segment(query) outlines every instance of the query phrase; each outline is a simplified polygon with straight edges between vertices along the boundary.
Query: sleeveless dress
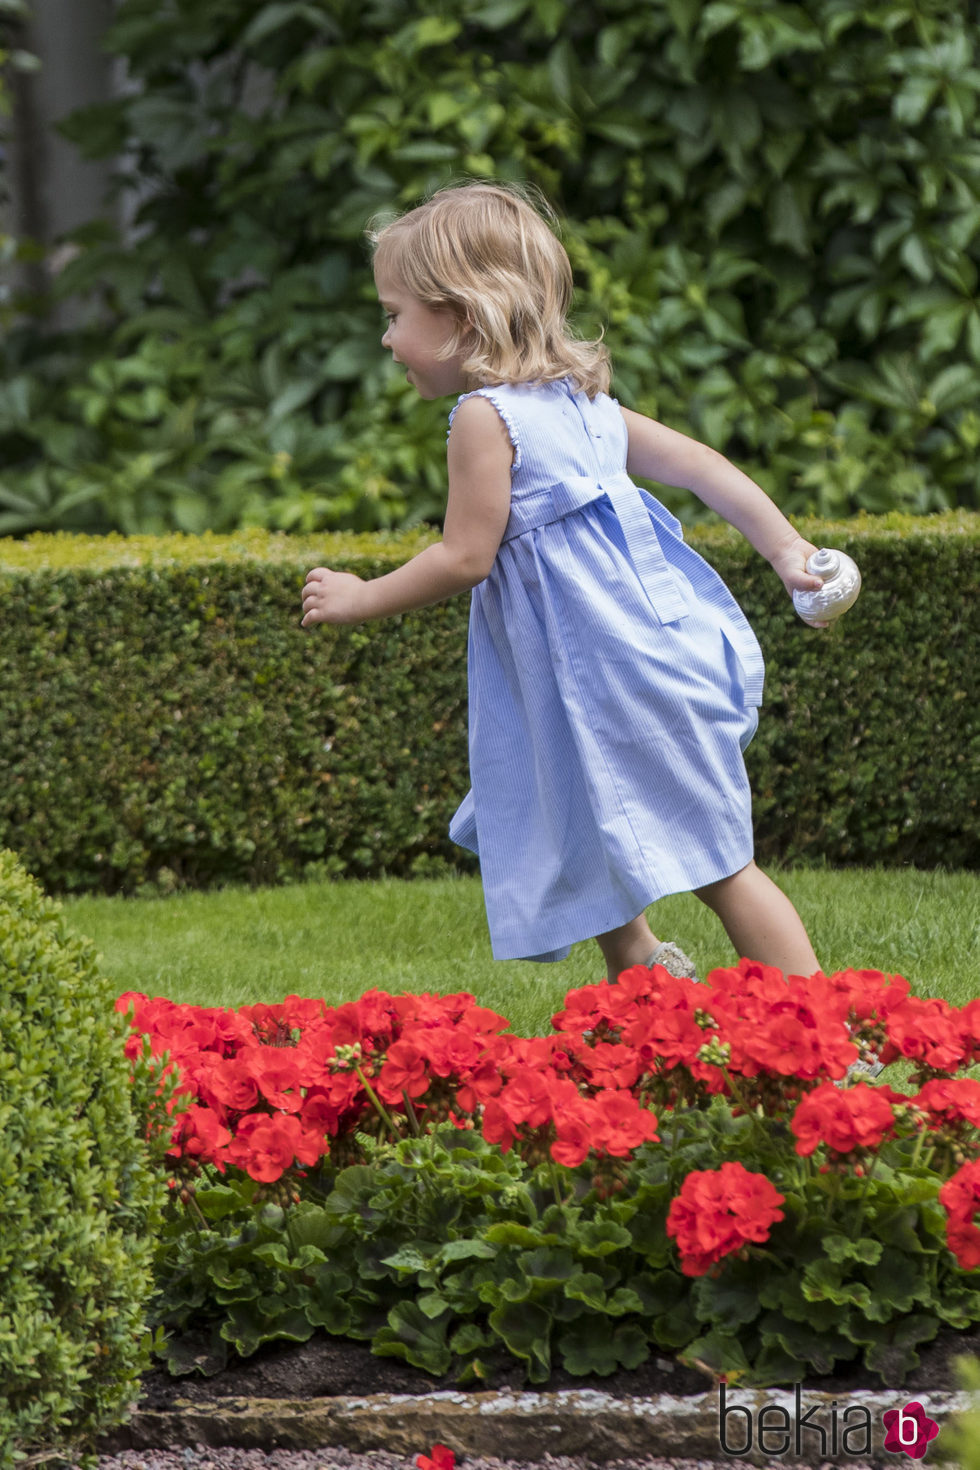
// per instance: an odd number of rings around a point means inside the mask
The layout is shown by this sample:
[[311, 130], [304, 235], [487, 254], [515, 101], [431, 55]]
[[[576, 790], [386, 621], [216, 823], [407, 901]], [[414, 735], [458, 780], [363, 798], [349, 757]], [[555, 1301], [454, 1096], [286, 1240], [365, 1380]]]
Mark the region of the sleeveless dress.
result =
[[761, 650], [745, 616], [716, 572], [684, 542], [679, 521], [626, 474], [627, 429], [617, 402], [604, 394], [591, 400], [568, 379], [542, 385], [502, 385], [475, 390], [497, 407], [513, 446], [511, 514], [491, 573], [472, 590], [468, 643], [469, 762], [472, 787], [449, 824], [452, 841], [478, 854], [494, 958], [561, 961], [573, 943], [623, 925], [664, 895], [693, 889], [736, 873], [753, 858], [751, 800], [742, 754], [757, 727], [764, 672]]

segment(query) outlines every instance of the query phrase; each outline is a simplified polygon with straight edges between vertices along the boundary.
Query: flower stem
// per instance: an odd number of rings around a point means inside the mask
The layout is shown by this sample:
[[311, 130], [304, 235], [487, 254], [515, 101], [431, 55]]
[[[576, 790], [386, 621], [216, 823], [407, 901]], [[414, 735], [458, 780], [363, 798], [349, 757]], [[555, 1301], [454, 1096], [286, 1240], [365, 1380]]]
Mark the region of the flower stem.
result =
[[386, 1126], [391, 1133], [393, 1139], [397, 1140], [399, 1136], [393, 1120], [385, 1108], [361, 1069], [360, 1065], [355, 1062], [354, 1070], [366, 1092], [370, 1101]]
[[413, 1132], [416, 1137], [421, 1136], [421, 1129], [410, 1097], [407, 1091], [403, 1090], [402, 1095], [408, 1119]]
[[722, 1065], [720, 1069], [733, 1097], [743, 1111], [743, 1115], [748, 1117], [752, 1126], [766, 1143], [770, 1142], [769, 1132], [755, 1109], [749, 1105], [726, 1067]]

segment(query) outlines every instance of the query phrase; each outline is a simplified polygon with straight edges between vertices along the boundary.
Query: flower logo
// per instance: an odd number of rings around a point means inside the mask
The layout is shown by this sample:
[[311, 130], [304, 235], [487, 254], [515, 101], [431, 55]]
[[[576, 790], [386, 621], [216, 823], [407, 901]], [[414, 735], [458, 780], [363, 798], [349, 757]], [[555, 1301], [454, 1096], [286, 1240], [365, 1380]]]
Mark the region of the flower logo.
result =
[[885, 1411], [883, 1421], [888, 1432], [883, 1446], [885, 1450], [895, 1453], [905, 1453], [913, 1458], [920, 1459], [924, 1456], [929, 1442], [937, 1437], [940, 1425], [926, 1415], [919, 1401], [913, 1401], [901, 1409]]

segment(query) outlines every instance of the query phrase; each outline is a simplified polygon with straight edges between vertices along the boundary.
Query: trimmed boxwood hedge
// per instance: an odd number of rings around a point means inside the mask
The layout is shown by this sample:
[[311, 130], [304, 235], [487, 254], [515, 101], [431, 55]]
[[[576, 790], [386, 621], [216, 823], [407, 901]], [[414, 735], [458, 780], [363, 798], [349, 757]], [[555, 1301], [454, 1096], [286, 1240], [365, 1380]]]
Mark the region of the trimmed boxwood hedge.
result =
[[[272, 883], [308, 876], [428, 875], [476, 863], [448, 840], [447, 823], [468, 785], [465, 727], [466, 596], [411, 614], [352, 628], [301, 629], [299, 593], [307, 567], [321, 563], [376, 576], [418, 551], [435, 533], [305, 538], [247, 531], [231, 537], [97, 538], [46, 536], [0, 542], [0, 841], [14, 848], [50, 891], [121, 891], [230, 882]], [[980, 727], [976, 650], [980, 643], [980, 515], [960, 512], [932, 517], [864, 517], [838, 524], [801, 521], [800, 528], [816, 542], [848, 547], [862, 566], [866, 585], [857, 607], [834, 629], [819, 635], [799, 622], [774, 573], [725, 525], [693, 530], [688, 537], [724, 575], [759, 633], [767, 658], [766, 708], [749, 754], [760, 859], [964, 866], [980, 863]]]
[[3, 1220], [0, 1236], [0, 1469], [61, 1464], [92, 1448], [95, 1437], [125, 1418], [151, 1354], [145, 1310], [152, 1291], [153, 1240], [161, 1224], [166, 1186], [159, 1164], [169, 1138], [150, 1125], [146, 1143], [139, 1137], [162, 1104], [154, 1104], [156, 1085], [144, 1061], [131, 1064], [123, 1053], [129, 1026], [114, 1009], [116, 990], [98, 971], [93, 945], [70, 932], [57, 905], [45, 897], [11, 852], [0, 849], [0, 1174]]

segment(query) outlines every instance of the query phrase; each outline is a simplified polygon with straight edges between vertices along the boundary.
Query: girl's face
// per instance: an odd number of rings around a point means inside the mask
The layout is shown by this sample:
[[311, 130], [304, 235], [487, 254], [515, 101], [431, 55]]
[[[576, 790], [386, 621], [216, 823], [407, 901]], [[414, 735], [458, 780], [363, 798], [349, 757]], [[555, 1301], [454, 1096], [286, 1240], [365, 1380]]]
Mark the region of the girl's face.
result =
[[451, 310], [430, 308], [410, 294], [396, 276], [378, 270], [376, 274], [377, 291], [389, 322], [381, 343], [393, 353], [393, 360], [406, 366], [408, 379], [423, 398], [429, 399], [462, 393], [467, 386], [461, 366], [464, 354], [457, 353], [447, 358], [437, 355], [455, 333], [456, 319]]

